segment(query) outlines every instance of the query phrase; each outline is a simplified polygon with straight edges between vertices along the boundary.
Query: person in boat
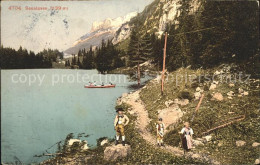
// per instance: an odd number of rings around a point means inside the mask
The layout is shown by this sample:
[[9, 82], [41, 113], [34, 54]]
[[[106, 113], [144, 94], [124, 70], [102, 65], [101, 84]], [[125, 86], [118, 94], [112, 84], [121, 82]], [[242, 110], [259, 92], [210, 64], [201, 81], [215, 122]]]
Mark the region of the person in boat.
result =
[[109, 84], [109, 85], [113, 85], [110, 81]]
[[192, 137], [194, 133], [193, 132], [192, 128], [190, 128], [190, 124], [187, 122], [184, 123], [184, 129], [183, 127], [180, 133], [182, 136], [182, 142], [184, 150], [189, 151], [192, 147]]
[[104, 86], [104, 82], [102, 82], [101, 86]]
[[163, 146], [164, 146], [163, 140], [164, 134], [165, 125], [164, 124], [162, 121], [162, 118], [159, 118], [158, 122], [156, 123], [157, 137], [157, 143], [158, 147]]
[[89, 86], [92, 86], [93, 85], [92, 82], [89, 82]]
[[124, 128], [129, 122], [129, 118], [122, 112], [124, 111], [123, 108], [119, 107], [121, 108], [117, 108], [117, 113], [118, 113], [115, 118], [114, 121], [114, 125], [116, 132], [116, 140], [115, 144], [116, 146], [119, 142], [120, 135], [122, 138], [122, 145], [125, 146], [125, 135]]
[[94, 81], [93, 85], [96, 86], [96, 81]]

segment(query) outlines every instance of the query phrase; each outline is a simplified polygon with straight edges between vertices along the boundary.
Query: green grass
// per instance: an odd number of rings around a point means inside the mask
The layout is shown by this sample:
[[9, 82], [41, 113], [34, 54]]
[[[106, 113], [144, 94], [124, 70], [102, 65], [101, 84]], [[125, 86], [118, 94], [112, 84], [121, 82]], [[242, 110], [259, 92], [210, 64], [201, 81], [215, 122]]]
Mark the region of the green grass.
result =
[[[192, 88], [192, 83], [188, 81], [185, 84], [185, 75], [198, 75], [204, 73], [202, 72], [204, 71], [200, 70], [182, 69], [184, 68], [180, 69], [175, 72], [173, 72], [168, 75], [168, 79], [165, 83], [164, 88], [164, 93], [165, 94], [161, 95], [161, 83], [159, 82], [160, 83], [149, 82], [146, 86], [146, 88], [141, 90], [140, 96], [146, 107], [149, 113], [149, 118], [153, 119], [152, 120], [150, 124], [148, 129], [152, 131], [154, 134], [156, 131], [154, 125], [154, 124], [158, 119], [158, 110], [166, 108], [165, 102], [169, 100], [174, 100], [174, 99], [183, 97], [189, 99], [193, 96], [193, 92], [194, 93], [196, 88]], [[180, 77], [178, 79], [178, 85], [176, 85], [176, 77], [180, 76], [180, 75], [184, 75], [183, 82], [182, 82]]]
[[[208, 90], [210, 83], [205, 83], [208, 81], [202, 81], [202, 83], [196, 82], [197, 81], [176, 84], [174, 81], [169, 81], [165, 83], [165, 89], [163, 97], [160, 93], [160, 83], [155, 83], [151, 82], [146, 85], [147, 87], [141, 91], [141, 98], [145, 104], [146, 108], [149, 112], [149, 116], [152, 120], [148, 128], [153, 132], [155, 132], [154, 124], [158, 117], [157, 111], [160, 109], [166, 108], [165, 101], [172, 100], [183, 96], [188, 98], [193, 95], [197, 86], [205, 90], [204, 92], [205, 96], [200, 108], [191, 125], [195, 133], [194, 137], [201, 137], [201, 133], [209, 129], [222, 124], [226, 120], [235, 116], [244, 115], [247, 117], [242, 121], [240, 121], [229, 126], [215, 131], [211, 133], [213, 137], [212, 141], [204, 146], [195, 149], [207, 153], [209, 153], [222, 163], [227, 164], [244, 164], [253, 163], [259, 156], [259, 147], [253, 148], [252, 145], [253, 142], [260, 142], [260, 138], [259, 133], [260, 133], [259, 104], [260, 101], [259, 96], [259, 88], [255, 88], [259, 82], [241, 83], [236, 83], [234, 88], [229, 87], [227, 83], [219, 83], [214, 91], [215, 92], [220, 92], [224, 96], [224, 100], [220, 102], [211, 100], [213, 92]], [[182, 124], [185, 120], [190, 122], [195, 109], [198, 103], [198, 100], [190, 99], [190, 103], [188, 105], [181, 107], [182, 111], [186, 112], [184, 116], [180, 120], [180, 121], [165, 137], [165, 142], [170, 145], [175, 146], [179, 146], [180, 139], [178, 133], [183, 126]], [[178, 74], [193, 74], [198, 75], [203, 74], [207, 74], [211, 75], [215, 70], [200, 70], [180, 69], [169, 74], [174, 78]], [[239, 87], [249, 92], [249, 96], [237, 97]], [[242, 140], [246, 141], [246, 145], [242, 147], [237, 147], [235, 143], [238, 140]], [[236, 95], [232, 100], [228, 99], [226, 93], [232, 90]], [[235, 112], [232, 114], [227, 112]]]

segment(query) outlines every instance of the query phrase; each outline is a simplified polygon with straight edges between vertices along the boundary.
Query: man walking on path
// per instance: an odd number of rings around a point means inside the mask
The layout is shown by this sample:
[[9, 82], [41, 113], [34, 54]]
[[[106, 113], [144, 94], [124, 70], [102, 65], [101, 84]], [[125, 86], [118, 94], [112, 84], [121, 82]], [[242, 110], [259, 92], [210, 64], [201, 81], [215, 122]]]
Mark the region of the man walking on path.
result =
[[129, 118], [125, 115], [123, 114], [123, 110], [122, 108], [118, 108], [117, 111], [118, 114], [116, 116], [114, 121], [114, 125], [116, 132], [116, 142], [115, 144], [117, 145], [121, 134], [122, 137], [122, 145], [125, 146], [125, 135], [124, 128], [129, 122]]
[[157, 136], [157, 144], [160, 148], [160, 146], [164, 146], [163, 142], [164, 130], [165, 126], [163, 122], [162, 123], [162, 118], [159, 118], [159, 120], [156, 124]]

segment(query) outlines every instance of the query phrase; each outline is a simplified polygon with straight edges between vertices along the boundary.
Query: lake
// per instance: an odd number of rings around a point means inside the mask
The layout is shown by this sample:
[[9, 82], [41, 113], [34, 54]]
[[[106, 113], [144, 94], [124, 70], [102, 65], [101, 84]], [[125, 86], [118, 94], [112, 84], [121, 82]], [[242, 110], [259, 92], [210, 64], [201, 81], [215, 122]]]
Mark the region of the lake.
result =
[[[103, 137], [114, 138], [115, 133], [113, 126], [114, 117], [116, 113], [114, 108], [116, 104], [116, 99], [124, 93], [132, 91], [127, 87], [137, 82], [129, 81], [126, 75], [101, 75], [95, 70], [70, 70], [48, 69], [27, 69], [23, 70], [1, 70], [1, 159], [2, 163], [21, 161], [26, 164], [35, 162], [37, 163], [49, 157], [39, 158], [33, 156], [43, 154], [47, 148], [49, 153], [54, 153], [57, 148], [56, 142], [64, 140], [69, 133], [73, 133], [76, 139], [78, 134], [83, 133], [89, 137], [80, 137], [81, 140], [87, 140], [91, 146], [95, 146], [98, 138]], [[90, 81], [95, 82], [99, 85], [102, 81], [106, 83], [111, 82], [117, 84], [116, 88], [106, 89], [88, 89], [83, 87]]]

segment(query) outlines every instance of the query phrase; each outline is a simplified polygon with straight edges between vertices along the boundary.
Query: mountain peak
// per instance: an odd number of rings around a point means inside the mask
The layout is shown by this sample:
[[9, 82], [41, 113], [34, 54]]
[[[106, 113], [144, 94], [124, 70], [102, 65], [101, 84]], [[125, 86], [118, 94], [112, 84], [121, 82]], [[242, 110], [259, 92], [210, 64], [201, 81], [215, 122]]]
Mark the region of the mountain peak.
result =
[[99, 21], [101, 22], [97, 21], [93, 22], [92, 26], [91, 31], [92, 32], [102, 29], [118, 28], [123, 24], [129, 21], [130, 21], [131, 18], [137, 15], [137, 12], [132, 12], [123, 17], [118, 17], [113, 19], [109, 18], [108, 18], [103, 21]]
[[102, 21], [97, 21], [93, 22], [92, 26], [91, 31], [82, 36], [77, 40], [74, 42], [73, 46], [63, 52], [67, 55], [72, 54], [77, 54], [78, 51], [84, 48], [88, 49], [91, 46], [95, 47], [100, 45], [102, 39], [106, 40], [108, 39], [112, 39], [114, 36], [116, 32], [121, 26], [127, 22], [129, 22], [131, 19], [132, 18], [137, 15], [137, 12], [132, 12], [123, 17], [119, 17], [112, 19], [113, 18], [108, 18]]

